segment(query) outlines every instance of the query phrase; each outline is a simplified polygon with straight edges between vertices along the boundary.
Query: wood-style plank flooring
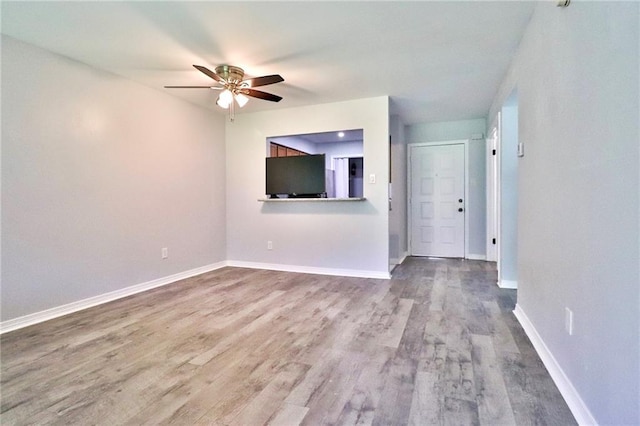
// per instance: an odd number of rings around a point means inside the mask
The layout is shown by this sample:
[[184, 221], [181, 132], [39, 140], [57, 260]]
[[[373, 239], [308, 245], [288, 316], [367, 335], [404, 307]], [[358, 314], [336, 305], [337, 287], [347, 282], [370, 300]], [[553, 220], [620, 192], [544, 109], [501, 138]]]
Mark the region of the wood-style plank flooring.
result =
[[409, 258], [393, 272], [392, 280], [359, 279], [236, 268], [226, 268], [3, 335], [1, 339], [1, 397], [0, 422], [4, 425], [41, 424], [156, 425], [160, 424], [265, 425], [356, 425], [575, 425], [575, 420], [513, 314], [516, 291], [497, 289], [495, 264], [477, 261]]

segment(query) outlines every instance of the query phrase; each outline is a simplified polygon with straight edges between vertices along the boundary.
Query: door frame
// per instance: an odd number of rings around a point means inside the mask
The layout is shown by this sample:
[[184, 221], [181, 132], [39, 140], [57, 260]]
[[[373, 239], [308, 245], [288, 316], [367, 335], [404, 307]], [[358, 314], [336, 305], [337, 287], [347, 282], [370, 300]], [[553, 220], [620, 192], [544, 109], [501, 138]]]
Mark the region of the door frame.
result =
[[[347, 154], [343, 155], [333, 154], [331, 156], [331, 168], [335, 173], [336, 167], [336, 160], [341, 159], [355, 159], [359, 158], [362, 159], [363, 165], [363, 185], [362, 190], [364, 195], [364, 154]], [[334, 190], [335, 188], [335, 174], [334, 176]], [[347, 190], [349, 185], [348, 178], [347, 185]], [[346, 191], [349, 192], [349, 190]]]
[[468, 259], [469, 253], [469, 188], [469, 139], [463, 140], [455, 140], [414, 143], [408, 144], [407, 155], [407, 211], [408, 215], [407, 238], [409, 253], [412, 255], [413, 251], [411, 238], [412, 220], [412, 183], [411, 179], [412, 173], [411, 163], [413, 148], [416, 147], [443, 146], [444, 145], [464, 145], [464, 195], [465, 199], [464, 208], [464, 259]]
[[[487, 142], [486, 159], [487, 159], [486, 170], [487, 174], [486, 179], [486, 193], [487, 197], [486, 204], [487, 208], [486, 239], [486, 261], [493, 261], [498, 263], [498, 274], [500, 270], [499, 266], [500, 258], [500, 204], [500, 154], [501, 122], [501, 112], [499, 111], [495, 120], [489, 128], [490, 132]], [[496, 243], [491, 242], [495, 237]]]

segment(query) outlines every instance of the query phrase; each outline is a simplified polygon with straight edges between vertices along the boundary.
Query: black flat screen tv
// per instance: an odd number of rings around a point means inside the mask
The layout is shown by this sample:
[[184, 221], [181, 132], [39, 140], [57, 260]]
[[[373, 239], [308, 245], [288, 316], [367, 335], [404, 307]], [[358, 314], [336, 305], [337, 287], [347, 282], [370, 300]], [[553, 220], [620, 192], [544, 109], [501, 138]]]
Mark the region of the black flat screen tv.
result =
[[315, 198], [326, 197], [325, 180], [325, 154], [317, 154], [315, 155], [308, 155], [285, 157], [270, 157], [266, 158], [266, 194], [272, 198], [276, 198], [280, 195], [286, 195], [291, 198]]

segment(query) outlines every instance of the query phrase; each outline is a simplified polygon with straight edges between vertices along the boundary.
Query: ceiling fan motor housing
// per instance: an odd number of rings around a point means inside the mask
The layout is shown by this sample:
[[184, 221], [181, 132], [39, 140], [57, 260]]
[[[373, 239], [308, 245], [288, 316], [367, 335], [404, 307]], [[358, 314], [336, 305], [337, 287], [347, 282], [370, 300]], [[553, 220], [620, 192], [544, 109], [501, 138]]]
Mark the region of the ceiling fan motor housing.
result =
[[244, 70], [238, 67], [229, 65], [220, 65], [215, 68], [215, 73], [227, 82], [229, 83], [238, 84], [243, 80], [244, 76]]

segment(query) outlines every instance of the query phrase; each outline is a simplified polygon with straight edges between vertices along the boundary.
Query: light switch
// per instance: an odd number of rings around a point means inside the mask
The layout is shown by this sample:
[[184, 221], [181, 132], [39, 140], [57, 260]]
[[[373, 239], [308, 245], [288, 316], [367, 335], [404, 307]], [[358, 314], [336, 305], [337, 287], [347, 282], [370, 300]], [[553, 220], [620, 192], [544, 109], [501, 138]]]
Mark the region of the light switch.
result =
[[374, 174], [370, 174], [369, 177], [369, 183], [371, 184], [375, 184], [376, 182], [376, 175]]
[[518, 157], [523, 157], [524, 155], [524, 144], [522, 143], [518, 143], [517, 148], [518, 153]]

